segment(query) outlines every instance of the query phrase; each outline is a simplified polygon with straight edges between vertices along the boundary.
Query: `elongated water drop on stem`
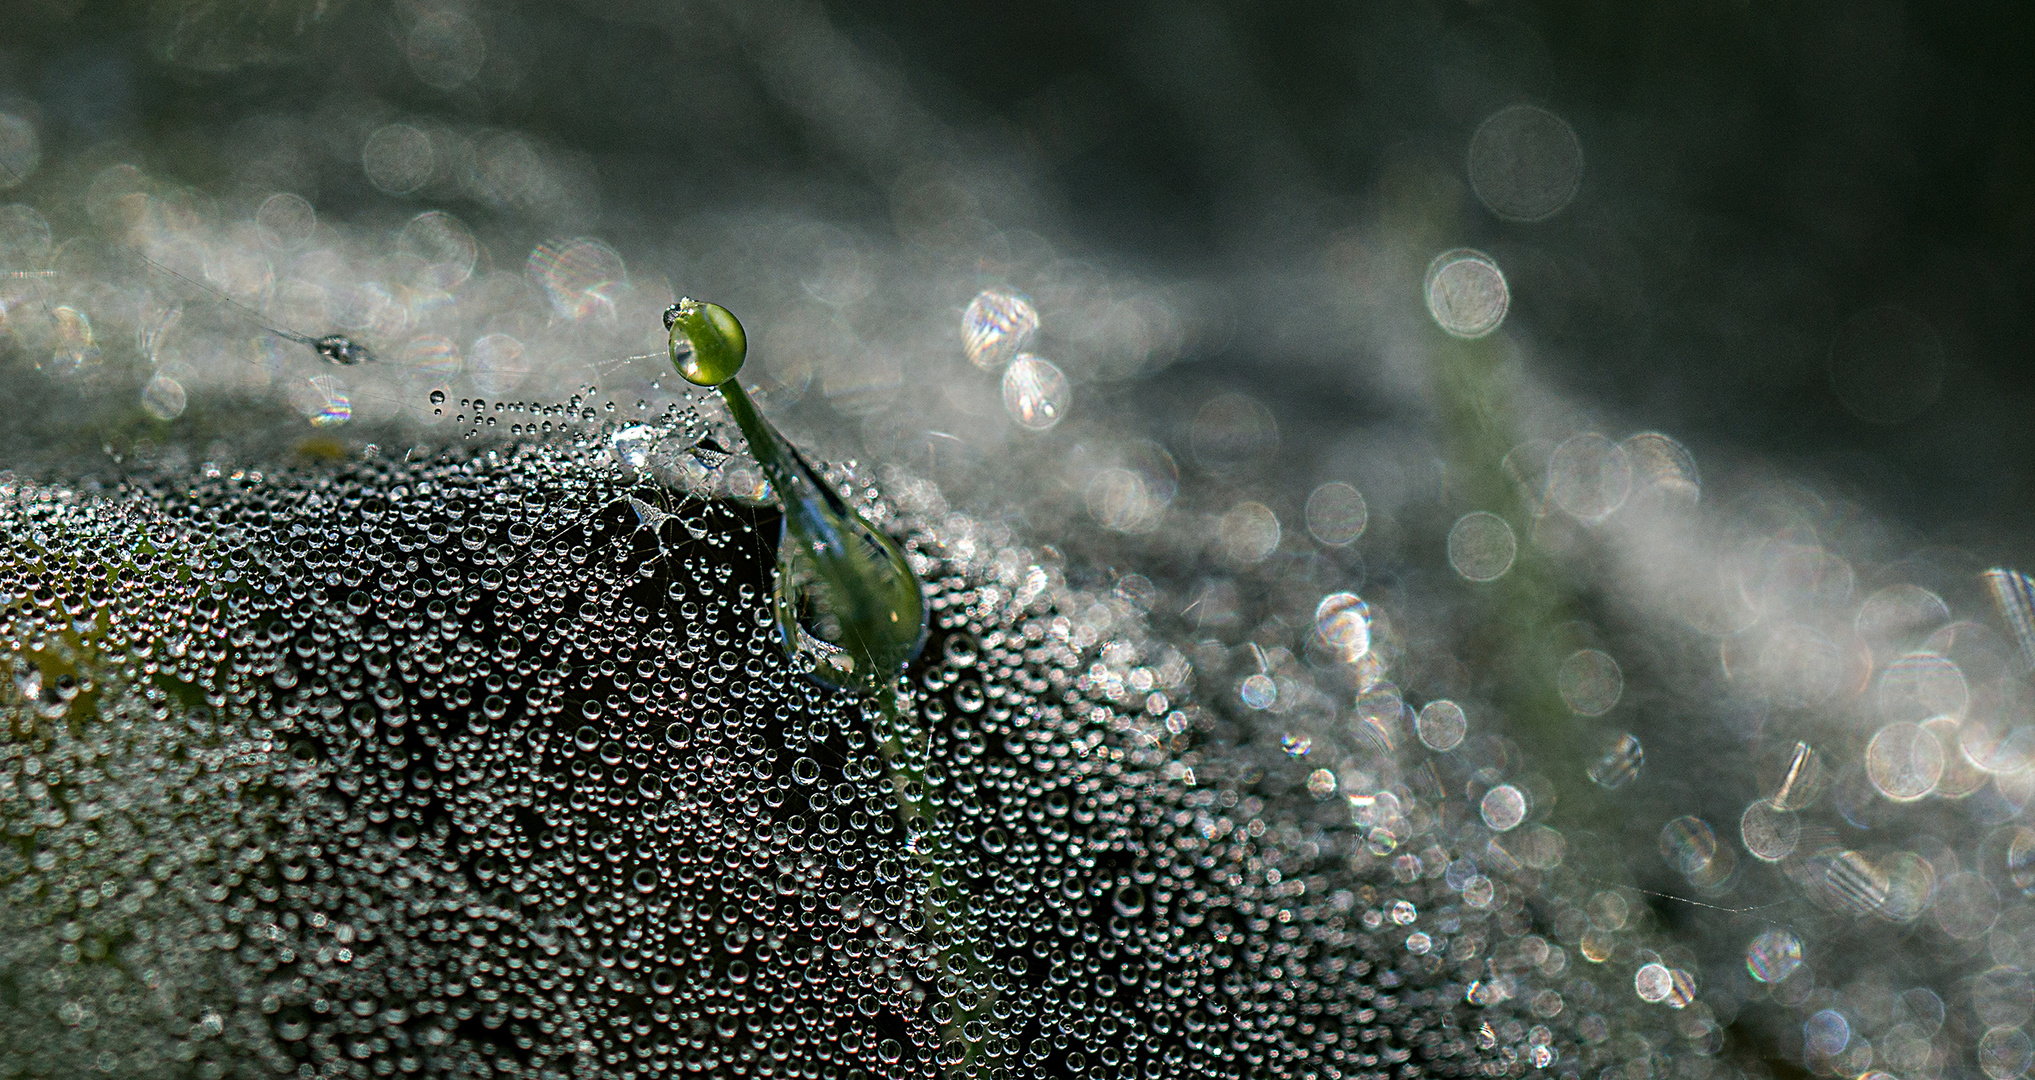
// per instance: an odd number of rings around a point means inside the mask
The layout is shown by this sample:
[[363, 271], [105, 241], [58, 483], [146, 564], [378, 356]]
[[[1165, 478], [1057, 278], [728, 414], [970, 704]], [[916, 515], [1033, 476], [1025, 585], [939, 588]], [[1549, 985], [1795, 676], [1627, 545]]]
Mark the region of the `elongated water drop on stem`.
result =
[[718, 388], [784, 511], [776, 574], [774, 613], [785, 649], [811, 676], [830, 685], [877, 691], [918, 652], [926, 633], [926, 615], [921, 585], [898, 545], [862, 519], [762, 415], [735, 378], [746, 357], [746, 335], [739, 321], [722, 306], [686, 299], [666, 311], [672, 364], [689, 382]]

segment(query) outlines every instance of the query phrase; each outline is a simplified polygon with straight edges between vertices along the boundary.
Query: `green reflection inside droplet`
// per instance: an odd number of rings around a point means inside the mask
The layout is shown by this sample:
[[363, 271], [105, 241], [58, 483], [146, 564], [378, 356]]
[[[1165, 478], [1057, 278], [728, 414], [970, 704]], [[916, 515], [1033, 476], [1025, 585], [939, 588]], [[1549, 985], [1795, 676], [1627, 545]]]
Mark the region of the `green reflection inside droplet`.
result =
[[694, 384], [706, 387], [721, 387], [738, 374], [746, 357], [746, 335], [739, 321], [724, 306], [685, 299], [667, 309], [664, 319], [669, 335], [669, 349], [671, 361], [680, 374]]

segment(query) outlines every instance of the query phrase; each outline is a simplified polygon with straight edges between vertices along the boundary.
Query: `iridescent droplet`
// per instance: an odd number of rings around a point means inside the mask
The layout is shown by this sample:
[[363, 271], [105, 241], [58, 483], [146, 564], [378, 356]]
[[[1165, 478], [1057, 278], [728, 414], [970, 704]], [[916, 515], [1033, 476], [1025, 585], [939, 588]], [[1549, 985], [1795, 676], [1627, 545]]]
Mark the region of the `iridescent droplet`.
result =
[[1617, 736], [1606, 750], [1588, 769], [1589, 779], [1609, 790], [1617, 790], [1637, 777], [1644, 762], [1643, 746], [1638, 738], [1629, 732]]
[[973, 299], [962, 314], [962, 333], [966, 352], [973, 365], [986, 370], [994, 370], [1003, 366], [1022, 350], [1039, 327], [1039, 317], [1029, 298], [1019, 293], [1000, 290], [984, 290]]

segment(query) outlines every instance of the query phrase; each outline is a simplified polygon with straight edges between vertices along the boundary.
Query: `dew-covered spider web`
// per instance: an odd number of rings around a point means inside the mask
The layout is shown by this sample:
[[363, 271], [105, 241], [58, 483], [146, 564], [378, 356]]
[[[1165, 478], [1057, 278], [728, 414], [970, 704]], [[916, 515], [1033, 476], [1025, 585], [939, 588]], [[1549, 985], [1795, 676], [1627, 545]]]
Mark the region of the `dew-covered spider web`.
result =
[[[119, 1075], [804, 1076], [1582, 1076], [1649, 1027], [1555, 938], [1531, 845], [1463, 856], [1463, 805], [1444, 796], [1294, 803], [1200, 745], [1212, 720], [1182, 653], [1146, 631], [1123, 600], [1073, 588], [1053, 555], [1024, 548], [1007, 528], [942, 513], [929, 484], [831, 473], [871, 521], [903, 538], [934, 613], [930, 642], [902, 677], [900, 737], [915, 783], [877, 755], [875, 705], [792, 675], [768, 615], [776, 510], [754, 502], [701, 497], [635, 452], [646, 442], [690, 453], [699, 425], [675, 411], [652, 435], [579, 420], [566, 435], [477, 440], [433, 454], [261, 472], [153, 477], [105, 494], [14, 481], [0, 510], [7, 546], [0, 648], [13, 675], [0, 751], [0, 988], [7, 1067], [25, 1076], [94, 1069]], [[1370, 767], [1395, 777], [1414, 757], [1378, 749]]]

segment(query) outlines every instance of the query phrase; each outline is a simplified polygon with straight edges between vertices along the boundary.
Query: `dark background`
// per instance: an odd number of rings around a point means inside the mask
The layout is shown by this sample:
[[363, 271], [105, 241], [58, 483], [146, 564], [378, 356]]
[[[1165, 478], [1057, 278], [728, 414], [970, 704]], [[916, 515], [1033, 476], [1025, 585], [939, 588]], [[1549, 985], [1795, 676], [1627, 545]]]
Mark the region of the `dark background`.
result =
[[[15, 3], [0, 10], [0, 89], [28, 102], [50, 160], [112, 141], [154, 152], [194, 184], [230, 173], [206, 142], [249, 115], [334, 113], [357, 99], [520, 129], [585, 154], [599, 176], [601, 233], [653, 237], [670, 228], [670, 207], [788, 203], [823, 219], [881, 222], [906, 159], [956, 157], [1024, 172], [1061, 244], [1115, 267], [1218, 283], [1262, 319], [1306, 318], [1307, 295], [1283, 312], [1272, 277], [1375, 209], [1398, 164], [1414, 157], [1456, 166], [1478, 120], [1513, 100], [1547, 106], [1575, 126], [1588, 162], [1579, 199], [1550, 223], [1509, 225], [1479, 210], [1461, 219], [1456, 239], [1497, 252], [1514, 282], [1513, 330], [1533, 336], [1535, 371], [1562, 391], [1632, 425], [1673, 431], [1705, 460], [1748, 460], [1815, 477], [1943, 542], [2014, 548], [2031, 521], [2030, 241], [2035, 225], [2035, 71], [2022, 7], [2008, 3], [1237, 3], [1069, 4], [842, 3], [770, 11], [699, 4], [492, 4], [470, 12], [488, 33], [489, 67], [450, 93], [424, 86], [403, 63], [399, 22], [420, 7], [164, 3]], [[1297, 427], [1373, 414], [1357, 357], [1306, 335], [1243, 334], [1190, 350], [1165, 378], [1249, 383]], [[1828, 383], [1829, 345], [1847, 316], [1889, 302], [1918, 314], [1942, 341], [1941, 397], [1900, 424], [1873, 424], [1847, 413]], [[831, 126], [772, 84], [769, 44], [831, 22], [830, 46], [887, 93]], [[334, 167], [318, 178], [320, 211], [355, 218], [399, 213], [353, 169]], [[914, 134], [857, 146], [852, 129], [884, 126], [886, 103], [906, 102], [940, 144], [887, 155]]]

